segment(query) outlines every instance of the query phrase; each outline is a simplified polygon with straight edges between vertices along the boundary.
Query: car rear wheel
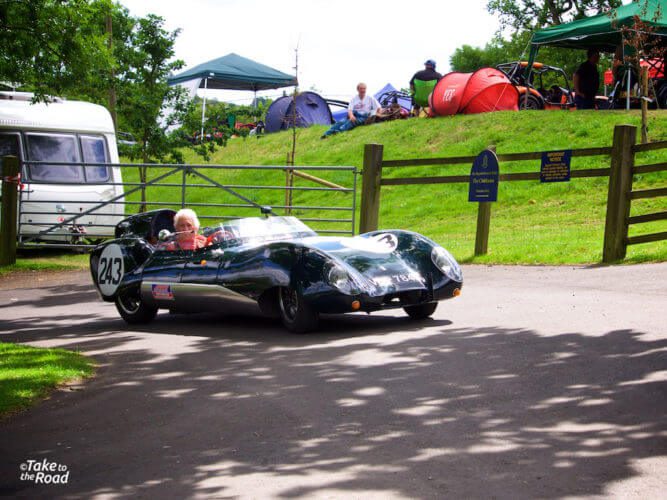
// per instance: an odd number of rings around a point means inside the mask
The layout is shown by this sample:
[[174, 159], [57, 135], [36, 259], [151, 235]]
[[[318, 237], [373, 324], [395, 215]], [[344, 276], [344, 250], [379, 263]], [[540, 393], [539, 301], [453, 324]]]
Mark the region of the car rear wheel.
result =
[[519, 101], [519, 109], [524, 110], [538, 110], [542, 109], [542, 104], [536, 96], [528, 94], [527, 100], [525, 94], [520, 96]]
[[437, 307], [438, 303], [436, 302], [427, 303], [418, 305], [404, 307], [405, 312], [408, 314], [411, 319], [415, 320], [419, 320], [424, 319], [431, 316], [435, 311]]
[[278, 299], [280, 310], [280, 315], [282, 322], [287, 329], [295, 333], [306, 333], [316, 328], [318, 321], [318, 313], [311, 308], [296, 290], [290, 287], [282, 287], [279, 292]]
[[123, 319], [130, 324], [136, 324], [147, 323], [153, 320], [157, 314], [158, 308], [156, 307], [146, 305], [136, 293], [123, 293], [118, 295], [115, 301], [116, 308]]

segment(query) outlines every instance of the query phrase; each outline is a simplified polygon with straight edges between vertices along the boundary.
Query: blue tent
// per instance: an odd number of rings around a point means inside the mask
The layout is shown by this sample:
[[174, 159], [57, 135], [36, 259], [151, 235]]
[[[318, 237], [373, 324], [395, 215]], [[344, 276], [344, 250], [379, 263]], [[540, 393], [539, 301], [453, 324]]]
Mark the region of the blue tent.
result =
[[[389, 83], [373, 95], [383, 106], [391, 104], [383, 102], [387, 99], [391, 99], [392, 93], [398, 90]], [[412, 106], [411, 99], [406, 97], [398, 97], [397, 101], [401, 106], [403, 108], [409, 112]], [[347, 108], [333, 112], [332, 116], [334, 120], [337, 121], [343, 120], [347, 118]]]
[[294, 106], [295, 101], [292, 96], [284, 96], [274, 101], [267, 111], [265, 124], [266, 132], [274, 132], [291, 128], [296, 118], [296, 127], [308, 127], [316, 124], [329, 125], [333, 122], [331, 112], [326, 102], [321, 96], [314, 92], [306, 91], [297, 95], [296, 100], [296, 110]]

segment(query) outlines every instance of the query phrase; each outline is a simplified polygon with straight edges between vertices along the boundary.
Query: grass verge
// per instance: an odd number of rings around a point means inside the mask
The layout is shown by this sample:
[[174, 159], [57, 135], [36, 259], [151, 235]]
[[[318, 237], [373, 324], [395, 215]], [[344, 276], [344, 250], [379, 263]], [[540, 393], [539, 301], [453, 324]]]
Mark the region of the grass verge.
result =
[[62, 251], [53, 251], [46, 249], [33, 249], [29, 250], [20, 250], [14, 265], [0, 267], [0, 278], [15, 272], [59, 271], [80, 270], [87, 269], [89, 262], [89, 256], [86, 254], [75, 253]]
[[94, 371], [94, 364], [92, 360], [80, 354], [62, 349], [37, 348], [26, 345], [0, 342], [0, 417], [28, 407], [37, 400], [44, 397], [54, 388], [64, 383], [91, 376]]

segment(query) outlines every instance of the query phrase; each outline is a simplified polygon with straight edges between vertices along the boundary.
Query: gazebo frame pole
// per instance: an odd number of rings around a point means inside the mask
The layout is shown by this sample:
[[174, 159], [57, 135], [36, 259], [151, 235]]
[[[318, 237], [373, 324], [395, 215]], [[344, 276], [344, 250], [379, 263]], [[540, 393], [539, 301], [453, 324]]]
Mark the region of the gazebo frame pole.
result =
[[201, 129], [200, 142], [202, 142], [203, 144], [204, 138], [204, 132], [205, 112], [206, 108], [207, 90], [207, 85], [208, 77], [206, 77], [204, 83], [204, 93], [202, 109]]
[[628, 65], [628, 68], [626, 72], [627, 80], [626, 101], [626, 110], [630, 110], [630, 102], [631, 80], [631, 69], [632, 69], [630, 65]]

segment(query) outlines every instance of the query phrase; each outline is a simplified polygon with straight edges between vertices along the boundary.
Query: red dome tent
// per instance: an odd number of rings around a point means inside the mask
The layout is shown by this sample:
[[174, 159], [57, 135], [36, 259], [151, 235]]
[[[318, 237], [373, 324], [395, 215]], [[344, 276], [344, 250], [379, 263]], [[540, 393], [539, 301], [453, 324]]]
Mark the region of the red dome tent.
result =
[[437, 84], [429, 98], [430, 108], [435, 115], [444, 116], [460, 113], [469, 114], [508, 110], [518, 111], [518, 101], [519, 93], [504, 73], [493, 68], [482, 68], [473, 73], [450, 73], [444, 76]]

